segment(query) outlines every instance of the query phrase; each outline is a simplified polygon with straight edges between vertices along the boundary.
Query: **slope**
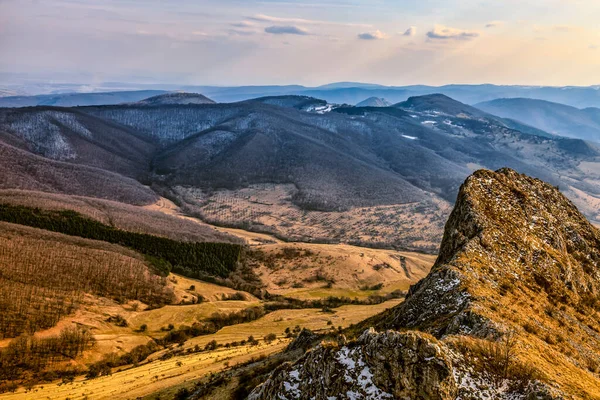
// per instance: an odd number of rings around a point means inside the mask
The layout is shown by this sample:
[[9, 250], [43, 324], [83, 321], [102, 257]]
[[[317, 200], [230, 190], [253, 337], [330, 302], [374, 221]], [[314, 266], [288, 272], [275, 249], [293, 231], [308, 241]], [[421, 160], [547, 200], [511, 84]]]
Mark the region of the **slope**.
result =
[[96, 93], [71, 93], [53, 94], [30, 96], [12, 96], [0, 97], [0, 107], [20, 107], [43, 106], [58, 106], [67, 107], [93, 105], [116, 104], [139, 101], [149, 97], [165, 93], [165, 91], [159, 90], [141, 90], [137, 91], [102, 92]]
[[[495, 172], [480, 170], [469, 177], [461, 188], [455, 207], [447, 223], [440, 253], [431, 273], [411, 289], [404, 303], [363, 322], [348, 332], [361, 335], [356, 341], [322, 344], [295, 363], [280, 366], [264, 385], [257, 388], [250, 398], [261, 399], [281, 395], [290, 398], [322, 398], [334, 393], [340, 398], [430, 398], [441, 399], [474, 398], [522, 399], [527, 398], [560, 399], [600, 399], [600, 380], [597, 374], [600, 321], [598, 310], [599, 286], [600, 234], [554, 186], [507, 169]], [[364, 331], [370, 327], [387, 332]], [[311, 385], [309, 377], [320, 379]]]
[[356, 107], [388, 107], [392, 105], [390, 102], [383, 98], [374, 97], [370, 97], [356, 104]]
[[170, 93], [162, 94], [147, 98], [139, 101], [134, 104], [143, 105], [154, 106], [174, 104], [214, 104], [214, 101], [201, 94], [197, 93], [176, 92], [174, 93]]
[[21, 109], [8, 109], [0, 110], [0, 140], [50, 159], [99, 168], [139, 179], [147, 173], [155, 146], [152, 142], [128, 128], [70, 109], [49, 107], [36, 107]]
[[558, 135], [600, 142], [600, 122], [598, 118], [599, 112], [593, 108], [583, 110], [562, 104], [533, 99], [515, 98], [511, 99], [499, 99], [477, 104], [478, 108], [499, 116], [511, 118]]

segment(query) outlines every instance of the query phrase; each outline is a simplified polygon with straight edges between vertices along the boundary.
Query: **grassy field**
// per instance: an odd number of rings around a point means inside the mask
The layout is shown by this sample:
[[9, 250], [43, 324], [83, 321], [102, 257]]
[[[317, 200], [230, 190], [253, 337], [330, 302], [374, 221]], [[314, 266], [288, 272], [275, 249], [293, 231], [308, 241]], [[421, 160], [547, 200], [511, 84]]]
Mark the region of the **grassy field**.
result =
[[187, 355], [163, 361], [155, 361], [138, 367], [120, 371], [115, 371], [111, 376], [101, 377], [91, 380], [77, 379], [71, 384], [48, 384], [33, 388], [30, 392], [21, 389], [14, 393], [0, 395], [0, 399], [22, 400], [41, 399], [115, 399], [134, 399], [151, 395], [166, 388], [179, 387], [187, 383], [191, 386], [193, 382], [209, 373], [224, 370], [225, 364], [232, 365], [246, 361], [253, 357], [272, 354], [283, 349], [287, 344], [287, 340], [281, 340], [269, 344], [261, 343], [257, 346], [246, 346], [233, 349], [220, 349], [206, 353]]
[[[215, 333], [189, 339], [181, 345], [174, 344], [151, 355], [137, 367], [123, 366], [114, 368], [112, 375], [89, 380], [79, 376], [70, 385], [58, 382], [39, 384], [28, 392], [22, 387], [15, 393], [0, 394], [0, 399], [66, 398], [117, 399], [145, 397], [157, 392], [171, 396], [179, 387], [190, 387], [203, 376], [256, 357], [281, 351], [289, 341], [284, 331], [298, 327], [324, 332], [357, 323], [397, 304], [402, 300], [391, 300], [377, 305], [346, 305], [327, 312], [318, 308], [274, 311], [254, 321], [224, 327]], [[436, 257], [424, 254], [365, 248], [342, 244], [287, 243], [268, 235], [230, 228], [213, 228], [237, 237], [249, 244], [246, 260], [261, 279], [265, 289], [271, 293], [305, 300], [326, 298], [332, 296], [365, 299], [372, 295], [382, 295], [397, 290], [404, 290], [427, 274]], [[64, 360], [59, 363], [84, 370], [92, 363], [102, 360], [109, 354], [119, 357], [139, 346], [164, 337], [168, 331], [212, 320], [215, 316], [236, 313], [261, 305], [261, 301], [248, 293], [171, 273], [167, 278], [160, 278], [162, 287], [170, 295], [168, 304], [158, 308], [150, 307], [135, 297], [110, 297], [88, 292], [86, 285], [77, 298], [77, 307], [61, 317], [51, 327], [40, 329], [34, 334], [37, 339], [55, 337], [66, 328], [77, 326], [88, 330], [96, 340], [95, 346], [73, 360]], [[5, 248], [15, 240], [35, 244], [27, 254], [48, 254], [59, 251], [51, 264], [76, 260], [90, 266], [102, 266], [97, 260], [106, 260], [107, 252], [144, 272], [143, 276], [150, 278], [144, 258], [137, 253], [119, 246], [4, 223], [3, 230]], [[156, 221], [163, 221], [157, 214], [169, 214], [167, 236], [173, 235], [174, 220], [184, 220], [186, 232], [195, 232], [193, 225], [207, 227], [200, 220], [180, 215], [177, 206], [162, 198], [157, 204], [148, 207]], [[76, 206], [100, 220], [110, 222], [116, 208], [110, 207], [106, 215], [101, 212], [103, 204], [89, 204], [83, 199], [76, 199]], [[238, 342], [234, 347], [198, 352], [213, 340], [222, 345]], [[11, 202], [27, 204], [27, 196], [19, 192], [1, 195], [12, 198]], [[8, 261], [16, 257], [15, 246], [4, 250], [0, 255]], [[62, 209], [59, 198], [47, 198], [53, 209]], [[259, 340], [259, 345], [241, 345], [250, 335]], [[262, 339], [270, 333], [278, 338], [268, 343]], [[87, 258], [62, 257], [72, 253], [84, 254]], [[6, 347], [11, 338], [0, 340], [0, 349]], [[184, 351], [173, 356], [174, 349]]]
[[[178, 356], [165, 360], [158, 359], [166, 350], [157, 353], [149, 357], [149, 362], [138, 367], [113, 372], [111, 376], [95, 378], [91, 380], [77, 379], [71, 384], [47, 384], [34, 387], [30, 393], [21, 388], [15, 393], [0, 395], [0, 399], [76, 399], [80, 398], [97, 399], [132, 399], [145, 396], [152, 398], [151, 394], [169, 389], [174, 393], [175, 388], [187, 386], [191, 387], [195, 381], [212, 372], [216, 372], [226, 368], [225, 363], [230, 366], [246, 361], [253, 357], [272, 354], [282, 350], [290, 340], [284, 337], [284, 332], [287, 327], [293, 328], [297, 325], [317, 331], [327, 330], [334, 326], [349, 326], [397, 304], [398, 299], [378, 305], [370, 306], [342, 306], [332, 314], [313, 309], [307, 310], [282, 310], [271, 313], [258, 320], [248, 323], [225, 327], [215, 334], [194, 338], [185, 343], [182, 349], [186, 350], [197, 345], [202, 347], [214, 339], [220, 344], [244, 340], [253, 335], [260, 343], [256, 346], [241, 346], [228, 349], [222, 348], [208, 352]], [[268, 344], [260, 339], [270, 333], [277, 333], [278, 339]]]

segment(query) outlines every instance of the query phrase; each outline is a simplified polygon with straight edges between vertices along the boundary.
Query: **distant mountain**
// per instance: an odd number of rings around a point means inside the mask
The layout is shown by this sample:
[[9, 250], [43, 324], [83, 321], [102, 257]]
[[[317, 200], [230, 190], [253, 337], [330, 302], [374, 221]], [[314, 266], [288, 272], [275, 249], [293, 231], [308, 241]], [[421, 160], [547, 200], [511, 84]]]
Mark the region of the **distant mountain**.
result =
[[0, 88], [0, 98], [5, 97], [13, 96], [17, 96], [19, 93], [15, 90], [10, 89], [6, 89]]
[[600, 141], [600, 109], [594, 108], [580, 109], [566, 105], [541, 100], [520, 98], [513, 98], [509, 99], [499, 99], [477, 104], [476, 106], [492, 114], [517, 120], [543, 130], [562, 136], [596, 141]]
[[[103, 83], [97, 84], [38, 84], [15, 87], [11, 86], [5, 88], [20, 93], [45, 93], [44, 97], [36, 96], [22, 96], [0, 101], [0, 107], [15, 107], [41, 105], [56, 105], [63, 106], [117, 104], [127, 102], [132, 102], [163, 93], [177, 91], [200, 93], [217, 102], [235, 102], [269, 96], [296, 95], [319, 98], [335, 104], [356, 104], [367, 98], [374, 97], [384, 98], [393, 103], [405, 101], [410, 97], [439, 93], [444, 94], [460, 102], [471, 105], [500, 98], [527, 98], [538, 99], [570, 105], [579, 108], [600, 107], [600, 86], [576, 87], [511, 86], [501, 86], [488, 84], [480, 85], [456, 85], [434, 86], [419, 85], [399, 86], [389, 86], [351, 82], [341, 82], [314, 87], [298, 85], [241, 86], [237, 87], [217, 86], [204, 86], [168, 84]], [[114, 100], [110, 98], [102, 98], [107, 90], [112, 94], [142, 91], [148, 93], [142, 96]], [[74, 99], [78, 101], [66, 100], [60, 102], [55, 98], [68, 98], [74, 95], [82, 95]], [[89, 95], [100, 96], [100, 100], [86, 97]]]
[[201, 94], [197, 93], [176, 92], [174, 93], [168, 93], [162, 94], [141, 100], [135, 103], [141, 105], [150, 105], [152, 106], [163, 105], [182, 104], [180, 105], [189, 104], [214, 104], [214, 101]]
[[485, 112], [475, 107], [464, 104], [442, 94], [432, 94], [428, 95], [411, 97], [406, 101], [394, 105], [394, 107], [411, 111], [417, 111], [422, 113], [435, 115], [440, 113], [471, 118], [482, 118], [495, 121], [494, 123], [532, 135], [546, 137], [554, 136], [545, 131], [509, 118], [502, 118]]
[[314, 111], [320, 109], [322, 109], [327, 106], [327, 102], [325, 100], [317, 99], [313, 97], [292, 95], [285, 96], [271, 96], [248, 100], [248, 102], [268, 104], [283, 107], [306, 111]]
[[375, 89], [380, 88], [384, 88], [387, 86], [377, 84], [373, 84], [356, 82], [338, 82], [322, 85], [317, 87], [317, 89], [335, 89], [352, 88]]
[[445, 95], [440, 93], [428, 95], [411, 97], [406, 101], [394, 105], [394, 107], [419, 112], [430, 112], [434, 114], [442, 112], [451, 115], [463, 115], [471, 117], [487, 117], [486, 113], [474, 107], [464, 104]]
[[117, 104], [135, 102], [157, 95], [164, 94], [166, 91], [152, 90], [142, 90], [140, 91], [128, 91], [95, 93], [73, 93], [27, 96], [16, 96], [0, 97], [0, 107], [12, 107], [53, 106], [71, 107], [76, 106], [103, 105]]
[[383, 98], [374, 97], [370, 97], [370, 98], [364, 100], [356, 104], [357, 107], [388, 107], [392, 105], [393, 104]]
[[[389, 203], [394, 196], [420, 198], [420, 191], [430, 192], [452, 201], [460, 183], [474, 165], [495, 169], [509, 166], [558, 184], [566, 166], [575, 169], [579, 159], [595, 159], [598, 155], [596, 148], [584, 142], [558, 138], [553, 140], [547, 133], [532, 128], [519, 130], [512, 123], [442, 95], [432, 95], [413, 98], [392, 108], [340, 108], [322, 115], [302, 111], [304, 102], [314, 99], [291, 97], [271, 97], [233, 104], [193, 105], [148, 110], [133, 106], [87, 107], [82, 111], [126, 126], [161, 143], [164, 148], [154, 159], [154, 168], [162, 181], [174, 184], [237, 188], [252, 184], [269, 182], [294, 183], [301, 190], [295, 200], [302, 205], [309, 196], [316, 203], [327, 202], [327, 208]], [[372, 192], [373, 176], [379, 176], [388, 182], [386, 189]], [[590, 190], [589, 184], [582, 181], [565, 184], [579, 186], [585, 191]], [[535, 160], [518, 154], [536, 150]]]
[[[411, 98], [393, 107], [333, 107], [323, 100], [297, 96], [267, 97], [231, 104], [172, 104], [151, 106], [135, 104], [81, 107], [74, 109], [40, 107], [24, 109], [8, 109], [0, 112], [0, 139], [8, 146], [67, 165], [83, 165], [135, 179], [187, 205], [195, 212], [218, 218], [223, 214], [209, 208], [225, 195], [248, 212], [232, 219], [289, 237], [317, 237], [315, 231], [290, 229], [302, 213], [314, 210], [343, 214], [347, 219], [358, 218], [357, 223], [344, 226], [321, 219], [313, 223], [341, 240], [377, 240], [376, 233], [365, 238], [357, 232], [360, 222], [368, 226], [367, 213], [349, 215], [358, 207], [375, 208], [388, 205], [405, 228], [391, 236], [399, 246], [414, 248], [418, 238], [406, 234], [414, 224], [426, 223], [429, 243], [440, 234], [448, 202], [453, 202], [461, 182], [476, 168], [496, 169], [507, 166], [557, 185], [592, 219], [600, 218], [594, 200], [600, 193], [600, 152], [596, 145], [585, 141], [554, 136], [525, 124], [494, 116], [441, 94]], [[273, 205], [255, 212], [250, 207]]]
[[388, 86], [352, 83], [341, 83], [320, 86], [315, 88], [300, 86], [288, 86], [220, 87], [213, 87], [209, 86], [199, 87], [189, 86], [177, 88], [188, 91], [198, 91], [219, 102], [232, 102], [250, 99], [255, 97], [289, 95], [304, 95], [323, 99], [331, 103], [344, 104], [356, 104], [370, 97], [382, 97], [393, 103], [404, 101], [413, 96], [419, 96], [438, 93], [444, 94], [458, 101], [471, 105], [500, 98], [527, 98], [540, 99], [569, 105], [581, 108], [600, 107], [600, 91], [597, 86], [583, 87], [558, 87], [524, 86], [472, 85], [461, 85], [429, 86], [423, 85], [401, 86]]

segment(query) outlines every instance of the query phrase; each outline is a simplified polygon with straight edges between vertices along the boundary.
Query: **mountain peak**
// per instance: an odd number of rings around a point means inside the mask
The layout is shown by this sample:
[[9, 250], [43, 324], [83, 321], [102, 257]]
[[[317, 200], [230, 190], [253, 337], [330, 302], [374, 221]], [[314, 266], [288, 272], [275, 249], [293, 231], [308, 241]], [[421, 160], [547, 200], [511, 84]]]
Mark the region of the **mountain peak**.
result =
[[392, 105], [390, 102], [383, 98], [377, 97], [370, 97], [357, 104], [356, 103], [356, 107], [388, 107]]
[[177, 105], [200, 104], [215, 104], [215, 102], [203, 95], [198, 93], [178, 92], [172, 92], [158, 95], [139, 101], [134, 104], [141, 105]]
[[[439, 255], [430, 275], [412, 288], [406, 302], [397, 308], [392, 319], [381, 322], [380, 326], [393, 327], [413, 327], [428, 331], [438, 336], [443, 334], [478, 331], [480, 335], [488, 335], [499, 318], [493, 310], [501, 297], [507, 297], [500, 288], [511, 286], [515, 292], [534, 291], [537, 298], [540, 294], [549, 302], [561, 302], [576, 308], [587, 296], [599, 294], [600, 234], [557, 188], [537, 179], [504, 168], [497, 171], [479, 170], [469, 177], [461, 187], [454, 209], [446, 225]], [[436, 307], [442, 300], [445, 307]]]
[[469, 116], [479, 117], [486, 116], [486, 114], [478, 109], [460, 102], [440, 93], [426, 95], [409, 97], [406, 101], [394, 105], [394, 107], [421, 112], [426, 112], [431, 111], [436, 112], [440, 112], [451, 115], [465, 114]]
[[[556, 187], [504, 167], [498, 171], [480, 170], [472, 174], [461, 187], [454, 209], [447, 223], [439, 256], [429, 275], [411, 288], [403, 303], [360, 324], [348, 332], [362, 335], [355, 341], [345, 341], [333, 347], [322, 344], [291, 366], [277, 370], [269, 380], [255, 391], [255, 399], [262, 399], [279, 392], [293, 376], [309, 377], [312, 371], [322, 371], [322, 382], [333, 382], [338, 393], [361, 392], [357, 385], [363, 377], [351, 375], [357, 371], [371, 379], [371, 397], [367, 391], [363, 398], [420, 398], [453, 399], [457, 398], [540, 399], [589, 398], [600, 389], [595, 375], [588, 372], [600, 356], [600, 325], [597, 316], [599, 290], [600, 234]], [[314, 392], [316, 385], [298, 388], [299, 399], [306, 393], [324, 397]], [[428, 368], [427, 360], [438, 366], [431, 370], [406, 370], [406, 364]], [[337, 382], [338, 371], [349, 380]], [[501, 353], [506, 355], [503, 362], [494, 356]], [[324, 385], [327, 396], [331, 386]]]

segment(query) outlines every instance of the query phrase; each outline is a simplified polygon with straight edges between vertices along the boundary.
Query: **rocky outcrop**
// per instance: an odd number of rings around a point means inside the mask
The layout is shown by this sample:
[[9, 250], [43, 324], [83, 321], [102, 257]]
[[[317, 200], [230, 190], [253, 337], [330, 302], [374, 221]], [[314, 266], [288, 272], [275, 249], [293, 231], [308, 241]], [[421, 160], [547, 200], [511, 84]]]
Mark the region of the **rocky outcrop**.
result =
[[356, 342], [342, 346], [323, 344], [308, 353], [295, 364], [285, 364], [277, 369], [270, 379], [252, 393], [248, 398], [253, 400], [284, 399], [312, 399], [319, 400], [335, 399], [339, 400], [350, 399], [426, 399], [437, 400], [454, 399], [458, 391], [453, 375], [453, 371], [448, 349], [431, 336], [418, 332], [401, 333], [390, 331], [377, 334], [373, 329], [364, 333]]
[[309, 352], [298, 363], [281, 366], [268, 381], [253, 393], [254, 399], [282, 398], [297, 399], [553, 399], [577, 399], [600, 398], [600, 268], [600, 234], [560, 192], [558, 188], [508, 169], [477, 171], [462, 185], [453, 211], [447, 223], [438, 259], [427, 277], [412, 287], [403, 303], [364, 322], [350, 332], [361, 332], [373, 326], [382, 334], [370, 329], [356, 341], [341, 347], [322, 345]]

